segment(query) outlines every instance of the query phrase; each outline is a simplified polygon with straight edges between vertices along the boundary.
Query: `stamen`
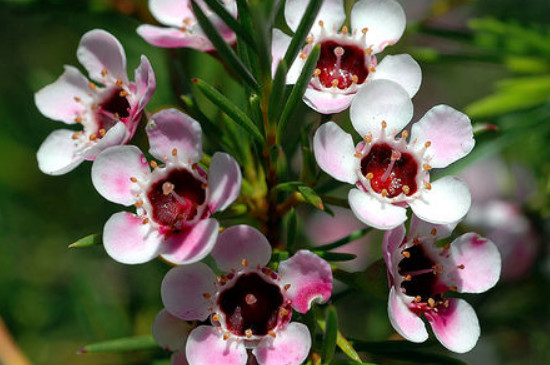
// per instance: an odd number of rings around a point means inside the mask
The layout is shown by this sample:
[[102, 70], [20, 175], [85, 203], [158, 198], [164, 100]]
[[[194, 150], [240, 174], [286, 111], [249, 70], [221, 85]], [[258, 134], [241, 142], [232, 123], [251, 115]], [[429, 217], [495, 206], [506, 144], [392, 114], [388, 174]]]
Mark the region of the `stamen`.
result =
[[331, 83], [332, 85], [332, 87], [337, 87], [339, 83], [339, 80], [337, 79], [333, 79]]
[[97, 134], [93, 133], [89, 136], [89, 140], [92, 141], [93, 141], [97, 139]]
[[218, 314], [214, 314], [212, 317], [212, 321], [217, 322], [221, 321], [220, 320], [220, 316]]
[[167, 181], [165, 182], [164, 182], [162, 186], [162, 190], [164, 195], [169, 195], [174, 191], [175, 185]]
[[81, 133], [82, 132], [75, 132], [74, 134], [73, 132], [72, 139], [74, 140], [78, 139]]
[[402, 188], [403, 193], [406, 195], [408, 195], [410, 192], [410, 187], [407, 185], [403, 185]]
[[369, 70], [371, 73], [375, 73], [376, 71], [375, 67], [373, 66], [369, 66]]
[[158, 166], [157, 162], [155, 161], [151, 161], [150, 164], [153, 169], [156, 169]]
[[401, 157], [402, 156], [401, 152], [394, 150], [392, 150], [390, 163], [387, 168], [383, 175], [382, 174], [381, 181], [384, 182], [385, 182], [390, 175], [392, 170], [396, 160], [397, 162]]
[[360, 152], [356, 152], [354, 155], [354, 157], [359, 158], [361, 158], [363, 156]]
[[144, 225], [148, 223], [149, 223], [149, 218], [145, 218], [144, 220], [143, 218], [142, 224], [144, 224]]
[[381, 192], [381, 194], [384, 198], [385, 197], [389, 194], [388, 193], [387, 189], [383, 189]]
[[465, 265], [461, 264], [462, 265], [458, 265], [457, 268], [460, 269], [464, 269], [465, 267]]
[[366, 27], [361, 30], [363, 34], [366, 34], [368, 31], [368, 27]]
[[312, 36], [308, 36], [306, 39], [306, 41], [308, 44], [312, 44], [314, 41], [313, 37]]
[[123, 83], [122, 79], [117, 79], [116, 83], [116, 87], [117, 86], [119, 87], [123, 85]]
[[432, 228], [431, 232], [430, 230], [431, 235], [435, 236], [436, 234], [437, 236], [437, 230], [436, 228]]
[[225, 340], [229, 339], [230, 335], [231, 336], [229, 332], [225, 332], [223, 336], [223, 340]]
[[286, 308], [282, 307], [279, 310], [279, 315], [283, 317], [287, 316], [289, 313], [289, 312]]
[[341, 33], [345, 35], [348, 33], [348, 28], [345, 24], [342, 28]]
[[135, 207], [138, 208], [142, 206], [143, 206], [144, 202], [141, 200], [140, 200], [135, 203], [134, 204]]
[[283, 287], [286, 292], [291, 286], [291, 284], [285, 284], [287, 285], [283, 285], [285, 286]]
[[137, 178], [133, 177], [130, 177], [130, 181], [134, 183], [138, 182], [137, 181]]
[[204, 293], [202, 294], [205, 299], [210, 299], [211, 297], [212, 296], [208, 293]]
[[126, 97], [129, 93], [127, 91], [123, 90], [121, 92], [120, 90], [119, 96], [122, 97]]
[[321, 74], [321, 70], [318, 68], [316, 68], [313, 73], [313, 77], [317, 77]]
[[408, 132], [407, 130], [403, 130], [402, 133], [402, 139], [406, 139], [408, 136]]
[[410, 252], [406, 251], [403, 251], [401, 252], [404, 257], [406, 258], [410, 258], [411, 256]]
[[101, 73], [102, 77], [105, 77], [108, 71], [105, 67], [104, 69], [102, 69]]
[[372, 47], [368, 47], [370, 48], [366, 48], [365, 51], [366, 54], [370, 55], [374, 52], [373, 51]]
[[320, 19], [318, 23], [320, 27], [324, 27], [324, 22], [321, 20]]
[[77, 123], [82, 123], [82, 118], [81, 117], [77, 117], [73, 120]]
[[423, 169], [427, 171], [429, 171], [433, 168], [428, 164], [423, 164]]
[[257, 298], [252, 294], [247, 294], [245, 297], [245, 301], [248, 305], [252, 305], [256, 303], [257, 302]]
[[96, 85], [94, 83], [90, 82], [89, 83], [88, 85], [91, 90], [95, 90], [96, 89]]
[[276, 338], [276, 334], [273, 330], [269, 330], [268, 333], [271, 337]]
[[384, 119], [381, 123], [382, 128], [385, 128], [383, 129], [387, 128], [387, 123]]
[[431, 146], [431, 141], [427, 141], [425, 144], [426, 149], [427, 148]]
[[370, 180], [374, 178], [374, 174], [370, 172], [366, 174], [365, 177], [366, 179]]
[[358, 83], [359, 79], [357, 75], [352, 75], [351, 79], [353, 83]]
[[75, 103], [76, 102], [80, 102], [81, 100], [82, 99], [76, 96], [74, 98]]
[[434, 306], [435, 308], [435, 300], [433, 298], [429, 298], [428, 301], [428, 305], [433, 308]]
[[241, 262], [241, 263], [243, 267], [247, 267], [248, 266], [248, 262], [247, 259], [243, 258]]
[[306, 59], [307, 58], [307, 54], [303, 52], [301, 53], [300, 54], [300, 58], [302, 59]]
[[102, 129], [99, 129], [99, 133], [101, 137], [104, 137], [106, 133], [106, 130], [104, 128], [100, 128]]
[[245, 334], [247, 338], [251, 338], [253, 333], [251, 329], [247, 329], [246, 331], [245, 329]]
[[424, 186], [427, 190], [431, 190], [431, 184], [428, 182], [424, 182]]

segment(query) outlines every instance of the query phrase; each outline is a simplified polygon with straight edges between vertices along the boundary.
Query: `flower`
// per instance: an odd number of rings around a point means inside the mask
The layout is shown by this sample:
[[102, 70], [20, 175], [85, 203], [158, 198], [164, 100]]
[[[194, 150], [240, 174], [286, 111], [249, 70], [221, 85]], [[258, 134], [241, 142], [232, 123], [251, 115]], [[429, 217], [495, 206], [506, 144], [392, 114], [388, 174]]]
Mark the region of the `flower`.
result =
[[266, 238], [254, 228], [244, 225], [229, 227], [221, 233], [212, 254], [219, 269], [227, 273], [217, 277], [207, 265], [200, 263], [172, 268], [163, 279], [161, 290], [162, 300], [167, 311], [173, 316], [188, 321], [203, 321], [210, 319], [212, 325], [201, 325], [191, 331], [186, 343], [186, 356], [190, 365], [214, 364], [243, 365], [247, 363], [247, 348], [251, 349], [259, 365], [299, 365], [307, 358], [311, 345], [311, 338], [308, 328], [300, 323], [290, 322], [293, 309], [301, 313], [307, 313], [313, 301], [325, 302], [330, 298], [332, 287], [332, 274], [329, 264], [309, 251], [301, 250], [287, 260], [280, 262], [277, 273], [266, 267], [271, 257], [271, 248]]
[[77, 52], [78, 59], [88, 72], [91, 82], [75, 67], [65, 65], [65, 72], [53, 83], [43, 88], [35, 94], [35, 103], [40, 112], [47, 117], [70, 125], [80, 123], [84, 129], [79, 132], [66, 129], [56, 130], [49, 135], [39, 148], [37, 155], [39, 167], [45, 174], [60, 175], [75, 169], [83, 160], [93, 160], [101, 151], [110, 146], [124, 144], [132, 138], [140, 121], [142, 112], [155, 90], [156, 86], [155, 75], [146, 56], [141, 56], [141, 64], [135, 71], [135, 82], [129, 82], [126, 70], [126, 56], [121, 44], [114, 36], [103, 30], [96, 29], [88, 32], [81, 39]]
[[188, 365], [187, 359], [185, 353], [185, 347], [188, 336], [193, 327], [188, 323], [170, 314], [167, 310], [163, 309], [157, 315], [152, 327], [152, 335], [156, 342], [165, 350], [173, 352], [171, 359], [171, 365]]
[[108, 200], [127, 206], [135, 205], [138, 213], [120, 212], [110, 217], [104, 227], [103, 240], [106, 251], [111, 257], [120, 262], [130, 264], [146, 262], [160, 254], [163, 259], [176, 264], [185, 264], [197, 261], [205, 257], [213, 247], [217, 236], [219, 225], [210, 215], [227, 207], [237, 198], [241, 187], [241, 174], [235, 159], [224, 153], [214, 153], [207, 173], [198, 163], [202, 156], [201, 128], [197, 121], [174, 109], [165, 109], [153, 115], [147, 125], [146, 129], [150, 145], [150, 153], [156, 158], [165, 162], [162, 166], [151, 160], [152, 172], [142, 152], [136, 146], [117, 146], [109, 148], [99, 155], [92, 167], [92, 182], [99, 193]]
[[387, 266], [390, 285], [388, 312], [391, 323], [395, 330], [406, 339], [413, 342], [423, 342], [429, 337], [420, 315], [424, 317], [431, 325], [436, 338], [449, 350], [460, 353], [467, 352], [475, 346], [480, 334], [479, 322], [473, 308], [463, 299], [446, 297], [445, 293], [452, 291], [463, 293], [482, 293], [493, 287], [498, 281], [501, 269], [501, 260], [499, 252], [494, 243], [473, 233], [466, 233], [445, 246], [435, 242], [449, 237], [456, 224], [444, 225], [429, 224], [413, 216], [408, 236], [406, 236], [404, 224], [386, 232], [383, 242], [383, 255]]
[[333, 122], [324, 123], [315, 133], [313, 147], [316, 160], [320, 168], [337, 180], [357, 185], [348, 194], [349, 203], [357, 218], [370, 226], [380, 229], [392, 229], [406, 220], [406, 207], [410, 206], [415, 214], [425, 221], [437, 224], [447, 224], [461, 219], [467, 212], [471, 203], [471, 197], [466, 183], [457, 177], [447, 176], [430, 183], [430, 169], [443, 168], [468, 154], [473, 149], [474, 143], [471, 122], [466, 115], [446, 105], [435, 106], [425, 114], [423, 118], [413, 125], [409, 142], [407, 143], [408, 131], [404, 129], [400, 137], [396, 138], [398, 132], [406, 126], [412, 117], [412, 104], [407, 92], [397, 84], [388, 80], [375, 80], [361, 89], [351, 105], [350, 116], [354, 128], [364, 139], [355, 147], [351, 136]]
[[[149, 8], [154, 18], [162, 24], [168, 26], [167, 28], [150, 25], [142, 25], [137, 28], [137, 33], [149, 43], [154, 46], [160, 47], [171, 48], [190, 47], [205, 52], [214, 50], [214, 47], [199, 25], [191, 6], [191, 0], [149, 0]], [[196, 2], [206, 14], [225, 40], [231, 44], [235, 43], [236, 37], [232, 30], [200, 0]], [[234, 0], [222, 0], [221, 2], [228, 11], [235, 17], [237, 13], [236, 4]]]
[[[307, 39], [307, 44], [289, 70], [286, 83], [295, 84], [309, 54], [315, 45], [320, 45], [321, 51], [313, 76], [304, 95], [304, 102], [313, 109], [324, 114], [336, 113], [348, 108], [358, 90], [372, 80], [387, 79], [397, 82], [413, 97], [419, 89], [421, 81], [421, 71], [419, 65], [407, 54], [387, 56], [377, 65], [376, 54], [382, 52], [386, 46], [396, 43], [403, 33], [406, 21], [404, 12], [400, 4], [393, 0], [363, 0], [356, 2], [351, 12], [351, 33], [344, 24], [345, 16], [343, 0], [325, 0]], [[287, 0], [285, 6], [285, 18], [291, 30], [296, 31], [309, 1], [305, 0]], [[277, 29], [274, 29], [272, 46], [273, 64], [273, 73], [284, 56], [292, 38]]]

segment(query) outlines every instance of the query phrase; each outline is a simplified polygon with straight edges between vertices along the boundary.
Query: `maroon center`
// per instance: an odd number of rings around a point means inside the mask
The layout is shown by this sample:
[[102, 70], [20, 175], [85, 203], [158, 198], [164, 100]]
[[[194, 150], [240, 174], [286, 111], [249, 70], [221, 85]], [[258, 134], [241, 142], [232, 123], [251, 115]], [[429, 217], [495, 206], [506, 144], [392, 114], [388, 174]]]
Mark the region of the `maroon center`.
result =
[[116, 124], [120, 118], [124, 118], [129, 116], [130, 105], [126, 96], [122, 96], [126, 93], [123, 89], [117, 88], [101, 103], [99, 105], [99, 109], [97, 114], [98, 130], [104, 129], [106, 131]]
[[418, 171], [418, 164], [413, 156], [409, 153], [393, 150], [389, 144], [385, 143], [377, 143], [372, 146], [368, 154], [361, 160], [361, 173], [369, 179], [373, 190], [377, 193], [383, 194], [389, 198], [393, 198], [403, 192], [408, 196], [414, 194], [417, 190], [417, 186], [416, 179]]
[[182, 223], [192, 219], [196, 216], [198, 207], [204, 203], [205, 199], [205, 190], [203, 187], [203, 183], [187, 170], [183, 168], [171, 170], [165, 178], [154, 183], [151, 187], [147, 195], [152, 207], [152, 219], [160, 224], [177, 230], [182, 228]]
[[421, 245], [415, 245], [403, 251], [404, 258], [398, 263], [398, 271], [400, 275], [404, 277], [401, 287], [406, 295], [415, 297], [419, 297], [421, 302], [427, 302], [430, 298], [437, 300], [441, 298], [441, 292], [438, 292], [437, 278], [435, 272], [435, 262], [429, 258]]
[[340, 89], [345, 89], [351, 86], [354, 82], [360, 84], [364, 82], [368, 75], [369, 71], [366, 65], [365, 53], [360, 47], [353, 45], [342, 45], [334, 41], [329, 40], [321, 43], [321, 51], [319, 59], [317, 63], [316, 68], [320, 70], [319, 79], [322, 85], [328, 88], [336, 86]]
[[249, 273], [238, 277], [234, 285], [221, 293], [218, 300], [218, 304], [226, 319], [226, 325], [229, 331], [234, 334], [240, 336], [246, 335], [245, 331], [251, 330], [253, 335], [265, 335], [276, 327], [279, 315], [279, 309], [283, 302], [283, 296], [280, 289], [277, 285], [266, 282], [261, 276], [256, 273]]

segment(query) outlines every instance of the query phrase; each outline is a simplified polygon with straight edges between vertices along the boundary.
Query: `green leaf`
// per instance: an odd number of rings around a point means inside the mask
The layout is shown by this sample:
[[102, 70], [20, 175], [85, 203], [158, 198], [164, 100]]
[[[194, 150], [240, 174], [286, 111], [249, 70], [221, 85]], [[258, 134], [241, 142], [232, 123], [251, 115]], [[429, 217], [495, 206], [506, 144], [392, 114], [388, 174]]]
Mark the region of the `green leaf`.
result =
[[91, 235], [84, 237], [73, 243], [68, 246], [70, 248], [81, 248], [94, 246], [98, 245], [102, 245], [102, 234], [91, 234]]
[[249, 97], [249, 101], [251, 112], [252, 117], [255, 124], [261, 132], [262, 133], [264, 133], [264, 123], [263, 116], [260, 103], [261, 103], [259, 96], [257, 94], [253, 94]]
[[88, 353], [118, 352], [124, 352], [156, 349], [160, 348], [151, 336], [140, 336], [138, 337], [133, 337], [121, 338], [113, 340], [86, 345], [77, 352], [81, 354]]
[[353, 232], [349, 235], [331, 243], [315, 247], [315, 250], [320, 251], [329, 251], [339, 247], [343, 246], [360, 238], [372, 231], [372, 227], [368, 227], [363, 229], [357, 230]]
[[319, 196], [313, 189], [306, 185], [298, 185], [298, 191], [301, 193], [305, 200], [315, 207], [320, 210], [325, 210], [324, 205], [322, 200]]
[[281, 61], [278, 66], [273, 82], [269, 101], [268, 112], [268, 117], [271, 124], [276, 123], [278, 118], [280, 115], [284, 101], [284, 98], [286, 86], [286, 82], [287, 66], [285, 62]]
[[284, 57], [285, 64], [290, 67], [293, 63], [300, 50], [305, 42], [306, 38], [310, 32], [311, 29], [324, 0], [311, 0], [308, 5], [304, 13], [304, 15], [294, 35]]
[[365, 270], [361, 272], [350, 273], [340, 269], [333, 269], [333, 277], [338, 280], [343, 282], [358, 291], [371, 298], [373, 297], [384, 300], [387, 299], [388, 292], [387, 277], [387, 270], [383, 260], [380, 259], [373, 263]]
[[292, 253], [295, 251], [296, 240], [297, 222], [297, 216], [294, 208], [292, 208], [289, 213], [288, 215], [287, 226], [287, 238], [286, 247], [289, 252]]
[[323, 338], [322, 355], [322, 362], [325, 364], [330, 364], [334, 355], [336, 347], [337, 336], [338, 330], [338, 322], [337, 313], [335, 307], [331, 305], [328, 307], [325, 321], [326, 325]]
[[248, 84], [253, 90], [259, 90], [259, 84], [248, 69], [245, 66], [235, 53], [233, 49], [227, 44], [216, 28], [210, 21], [201, 8], [197, 5], [196, 0], [192, 0], [191, 4], [195, 15], [202, 29], [216, 49], [220, 57], [229, 67], [235, 71], [235, 74]]
[[264, 139], [257, 127], [249, 117], [239, 108], [212, 86], [201, 79], [193, 79], [194, 84], [203, 92], [205, 96], [224, 112], [234, 121], [242, 127], [255, 139], [262, 144]]
[[[337, 336], [336, 343], [339, 348], [351, 359], [355, 361], [355, 363], [361, 363], [361, 359], [352, 345], [341, 333], [340, 331], [337, 331]], [[321, 328], [322, 332], [326, 330], [326, 325], [325, 321], [321, 319], [317, 319], [317, 325]]]
[[354, 259], [358, 256], [354, 254], [345, 253], [331, 252], [323, 251], [319, 251], [313, 250], [312, 252], [327, 261], [334, 262], [340, 262], [349, 261]]
[[221, 18], [225, 24], [235, 32], [237, 36], [244, 40], [249, 46], [254, 47], [255, 44], [251, 34], [234, 18], [218, 0], [204, 0], [208, 7]]
[[310, 81], [318, 60], [320, 52], [320, 45], [316, 45], [313, 49], [309, 56], [295, 85], [294, 86], [282, 112], [277, 128], [277, 138], [278, 144], [283, 138], [283, 134], [295, 108], [302, 99], [305, 92]]

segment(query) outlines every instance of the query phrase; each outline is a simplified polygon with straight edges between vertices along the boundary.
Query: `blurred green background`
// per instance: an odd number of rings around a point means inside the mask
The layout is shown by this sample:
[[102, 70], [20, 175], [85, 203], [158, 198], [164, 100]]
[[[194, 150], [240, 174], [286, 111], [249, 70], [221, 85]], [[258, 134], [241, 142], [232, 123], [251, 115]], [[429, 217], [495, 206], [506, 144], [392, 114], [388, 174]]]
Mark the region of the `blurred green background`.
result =
[[[238, 87], [215, 60], [192, 50], [168, 51], [150, 46], [135, 33], [136, 26], [144, 22], [152, 22], [145, 0], [2, 0], [0, 4], [0, 39], [3, 50], [0, 54], [0, 167], [0, 316], [21, 349], [34, 364], [149, 364], [170, 355], [161, 351], [125, 354], [76, 355], [84, 344], [127, 336], [149, 334], [154, 315], [162, 308], [159, 289], [161, 280], [168, 267], [159, 261], [137, 266], [126, 266], [110, 260], [101, 247], [80, 250], [66, 248], [69, 244], [86, 235], [99, 232], [109, 216], [122, 208], [103, 200], [91, 185], [88, 162], [64, 176], [54, 177], [43, 175], [37, 168], [35, 153], [46, 136], [61, 124], [43, 117], [34, 106], [33, 93], [59, 77], [65, 64], [77, 65], [76, 50], [81, 35], [94, 28], [102, 28], [114, 34], [126, 48], [130, 76], [143, 53], [151, 60], [157, 76], [157, 90], [147, 110], [151, 112], [168, 105], [177, 105], [181, 85], [170, 76], [176, 61], [189, 76], [199, 76], [228, 92]], [[444, 103], [469, 112], [476, 122], [497, 124], [500, 130], [480, 133], [477, 150], [471, 158], [456, 166], [455, 170], [486, 154], [501, 153], [532, 170], [536, 179], [536, 195], [524, 208], [533, 221], [541, 244], [537, 259], [531, 271], [519, 281], [501, 284], [487, 295], [469, 299], [479, 310], [482, 326], [482, 340], [474, 352], [465, 357], [474, 364], [550, 364], [550, 302], [547, 270], [550, 153], [550, 26], [548, 18], [550, 3], [546, 0], [518, 1], [514, 0], [440, 1], [402, 0], [410, 21], [407, 33], [398, 45], [387, 49], [389, 53], [409, 52], [420, 61], [423, 71], [423, 83], [415, 102], [416, 115], [421, 116], [433, 105]], [[349, 336], [373, 340], [384, 340], [393, 334], [386, 315], [385, 298], [349, 298], [339, 304], [342, 329]], [[443, 351], [436, 343], [433, 351]], [[143, 146], [143, 136], [137, 135]]]

